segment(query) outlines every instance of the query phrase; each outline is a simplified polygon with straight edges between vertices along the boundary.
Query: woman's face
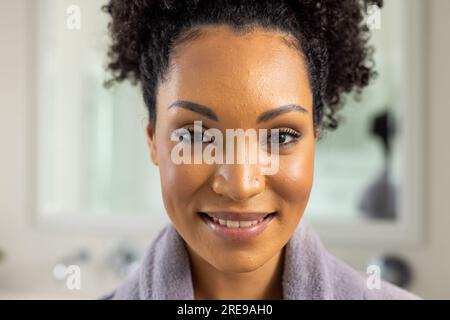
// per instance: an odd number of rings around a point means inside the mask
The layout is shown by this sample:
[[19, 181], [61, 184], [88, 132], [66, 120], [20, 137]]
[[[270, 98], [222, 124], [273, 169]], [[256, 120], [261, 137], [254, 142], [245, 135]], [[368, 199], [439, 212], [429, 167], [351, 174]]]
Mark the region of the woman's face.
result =
[[[147, 132], [153, 162], [159, 166], [163, 198], [166, 210], [174, 226], [192, 251], [215, 268], [225, 272], [248, 272], [259, 268], [280, 252], [291, 236], [304, 213], [312, 187], [314, 166], [315, 134], [313, 123], [312, 94], [304, 60], [298, 50], [290, 44], [287, 34], [259, 30], [245, 35], [236, 34], [226, 26], [203, 26], [204, 35], [180, 46], [172, 57], [168, 79], [158, 87], [156, 128], [148, 127]], [[226, 129], [268, 130], [268, 143], [277, 143], [279, 150], [278, 169], [269, 175], [261, 171], [262, 163], [239, 162], [235, 159], [229, 163], [188, 163], [176, 164], [173, 160], [172, 150], [181, 144], [191, 145], [193, 150], [196, 143], [203, 150], [213, 142], [206, 137], [198, 143], [180, 136], [181, 142], [172, 140], [172, 133], [181, 132], [179, 128], [194, 129], [194, 121], [202, 121], [203, 130], [215, 128], [224, 134], [223, 147], [233, 142], [226, 140]], [[280, 129], [280, 137], [274, 141], [270, 134], [270, 129]], [[250, 151], [250, 139], [245, 139], [245, 150]], [[178, 101], [189, 102], [174, 105]]]

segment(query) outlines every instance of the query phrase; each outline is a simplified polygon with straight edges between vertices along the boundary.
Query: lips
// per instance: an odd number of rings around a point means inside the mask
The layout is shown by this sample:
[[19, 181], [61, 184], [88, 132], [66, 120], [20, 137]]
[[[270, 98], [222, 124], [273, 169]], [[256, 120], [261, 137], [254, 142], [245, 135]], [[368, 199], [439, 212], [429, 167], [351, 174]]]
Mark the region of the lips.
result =
[[223, 211], [221, 212], [205, 212], [209, 217], [219, 219], [225, 220], [242, 221], [251, 221], [264, 219], [267, 216], [274, 212], [229, 212]]
[[223, 239], [229, 241], [244, 241], [252, 239], [262, 233], [269, 225], [275, 216], [275, 212], [228, 212], [222, 211], [220, 212], [199, 212], [202, 219], [213, 232]]

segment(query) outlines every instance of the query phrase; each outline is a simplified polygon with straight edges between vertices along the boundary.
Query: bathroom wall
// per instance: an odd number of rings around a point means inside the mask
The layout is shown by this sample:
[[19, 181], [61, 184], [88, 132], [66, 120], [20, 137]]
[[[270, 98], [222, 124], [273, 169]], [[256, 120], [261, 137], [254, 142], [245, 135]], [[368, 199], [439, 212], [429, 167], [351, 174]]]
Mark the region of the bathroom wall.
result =
[[432, 0], [427, 2], [427, 21], [426, 40], [427, 44], [426, 71], [426, 97], [422, 115], [425, 119], [426, 124], [425, 139], [426, 160], [424, 188], [426, 202], [424, 216], [424, 240], [422, 245], [418, 246], [392, 248], [388, 246], [379, 246], [375, 244], [371, 250], [356, 248], [346, 248], [329, 245], [330, 250], [354, 266], [362, 269], [373, 254], [377, 253], [392, 252], [401, 254], [409, 261], [415, 273], [414, 282], [410, 289], [425, 298], [450, 299], [450, 250], [448, 246], [450, 242], [450, 131], [449, 121], [450, 115], [450, 104], [448, 95], [450, 91], [450, 42], [447, 34], [450, 29], [450, 21], [447, 16], [450, 11], [450, 1], [444, 0]]
[[[108, 255], [116, 242], [127, 237], [104, 230], [100, 232], [90, 229], [60, 229], [35, 227], [31, 203], [31, 185], [33, 181], [33, 150], [30, 142], [33, 132], [33, 112], [35, 105], [31, 93], [33, 89], [30, 76], [33, 65], [32, 49], [34, 40], [29, 31], [34, 19], [29, 4], [34, 0], [0, 0], [0, 206], [0, 251], [4, 253], [0, 265], [0, 298], [94, 298], [114, 287], [120, 280], [108, 267]], [[422, 111], [426, 124], [425, 137], [426, 145], [425, 192], [426, 206], [423, 244], [396, 248], [374, 244], [369, 247], [327, 245], [331, 251], [355, 267], [363, 270], [369, 259], [378, 253], [392, 252], [401, 254], [410, 262], [415, 274], [412, 291], [425, 298], [450, 298], [450, 251], [448, 247], [450, 240], [450, 139], [450, 105], [448, 94], [450, 87], [450, 44], [448, 37], [450, 22], [447, 16], [450, 11], [450, 0], [427, 0], [427, 49], [425, 89], [427, 97]], [[53, 266], [63, 257], [84, 247], [91, 249], [91, 259], [85, 268], [87, 277], [83, 279], [83, 290], [79, 292], [69, 292], [52, 277]], [[140, 233], [131, 238], [142, 251], [155, 235]]]

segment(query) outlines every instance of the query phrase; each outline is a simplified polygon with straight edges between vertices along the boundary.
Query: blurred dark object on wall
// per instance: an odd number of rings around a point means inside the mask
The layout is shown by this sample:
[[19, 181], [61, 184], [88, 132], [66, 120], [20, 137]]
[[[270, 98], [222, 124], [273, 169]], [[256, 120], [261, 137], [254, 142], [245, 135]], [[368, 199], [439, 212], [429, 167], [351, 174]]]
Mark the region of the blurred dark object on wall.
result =
[[392, 141], [396, 132], [395, 122], [388, 106], [386, 110], [374, 116], [370, 129], [371, 136], [380, 142], [383, 159], [383, 166], [380, 172], [374, 180], [370, 182], [364, 191], [359, 204], [359, 208], [364, 215], [373, 219], [387, 219], [392, 220], [396, 218], [397, 204], [397, 191], [395, 186], [390, 179], [390, 163], [392, 151]]

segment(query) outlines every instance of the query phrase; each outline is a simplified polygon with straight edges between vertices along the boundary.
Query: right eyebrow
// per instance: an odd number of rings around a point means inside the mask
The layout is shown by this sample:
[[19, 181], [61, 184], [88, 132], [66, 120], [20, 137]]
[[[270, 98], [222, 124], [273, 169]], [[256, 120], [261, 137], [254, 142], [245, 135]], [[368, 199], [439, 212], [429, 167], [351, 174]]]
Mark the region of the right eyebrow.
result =
[[307, 109], [297, 104], [289, 104], [291, 105], [286, 105], [278, 107], [278, 108], [267, 111], [261, 114], [257, 119], [257, 123], [265, 122], [273, 119], [283, 114], [295, 111], [302, 113], [308, 113]]
[[169, 109], [174, 108], [182, 108], [202, 115], [214, 121], [219, 121], [219, 119], [215, 112], [209, 107], [199, 104], [188, 101], [180, 100], [173, 103], [169, 106]]

